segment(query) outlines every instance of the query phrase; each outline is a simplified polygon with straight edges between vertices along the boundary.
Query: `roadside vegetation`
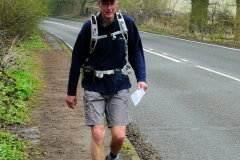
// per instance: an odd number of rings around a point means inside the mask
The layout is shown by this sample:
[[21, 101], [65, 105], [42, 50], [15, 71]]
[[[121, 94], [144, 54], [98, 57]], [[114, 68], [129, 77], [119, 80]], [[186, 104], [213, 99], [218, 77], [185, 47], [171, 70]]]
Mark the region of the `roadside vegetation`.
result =
[[[171, 36], [211, 43], [235, 47], [240, 47], [240, 0], [224, 0], [220, 1], [202, 0], [187, 0], [183, 1], [177, 0], [130, 0], [132, 1], [124, 0], [119, 0], [120, 5], [119, 9], [125, 14], [129, 14], [134, 20], [140, 30], [161, 35]], [[95, 14], [99, 11], [96, 0], [74, 0], [70, 1], [66, 0], [59, 1], [55, 0], [51, 0], [52, 8], [52, 15], [57, 18], [72, 19], [83, 21], [87, 19], [91, 14]]]
[[0, 132], [0, 150], [1, 156], [0, 154], [0, 159], [7, 160], [9, 159], [14, 160], [25, 160], [29, 159], [29, 154], [27, 154], [27, 151], [30, 145], [28, 141], [22, 140], [20, 140], [16, 137], [18, 136], [10, 135], [9, 132]]
[[34, 148], [32, 143], [26, 140], [20, 139], [16, 133], [12, 133], [11, 127], [12, 128], [23, 125], [28, 125], [31, 121], [31, 117], [30, 113], [31, 109], [28, 105], [32, 94], [40, 88], [40, 82], [35, 73], [35, 69], [37, 70], [35, 63], [32, 58], [31, 52], [36, 49], [50, 49], [43, 41], [38, 30], [38, 23], [48, 16], [50, 12], [47, 0], [1, 0], [0, 3], [0, 159], [5, 160], [26, 160], [30, 158], [34, 152], [31, 148]]
[[2, 48], [0, 51], [1, 55], [2, 55], [0, 63], [1, 67], [0, 68], [0, 125], [0, 159], [9, 159], [13, 160], [17, 159], [21, 160], [28, 159], [32, 152], [33, 144], [26, 140], [22, 140], [17, 137], [17, 135], [11, 134], [11, 127], [16, 126], [23, 125], [27, 125], [31, 123], [31, 117], [30, 113], [31, 109], [28, 105], [31, 99], [32, 94], [37, 92], [41, 87], [41, 82], [37, 74], [39, 70], [36, 65], [31, 54], [32, 51], [37, 50], [47, 50], [51, 49], [42, 41], [41, 35], [40, 37], [39, 34], [33, 34], [30, 39], [20, 43], [21, 44], [15, 44], [12, 42], [11, 46], [4, 47], [2, 42]]

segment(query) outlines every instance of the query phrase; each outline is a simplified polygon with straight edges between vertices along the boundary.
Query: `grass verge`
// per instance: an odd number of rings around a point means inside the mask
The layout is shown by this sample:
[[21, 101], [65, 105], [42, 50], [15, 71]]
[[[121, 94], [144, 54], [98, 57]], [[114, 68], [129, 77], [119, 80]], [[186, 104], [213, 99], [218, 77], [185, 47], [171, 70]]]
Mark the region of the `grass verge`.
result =
[[3, 160], [28, 160], [29, 158], [29, 154], [25, 153], [27, 152], [30, 145], [28, 141], [23, 140], [19, 140], [17, 137], [17, 136], [12, 135], [8, 132], [4, 131], [6, 132], [0, 132], [0, 159]]
[[5, 160], [25, 160], [30, 159], [30, 157], [33, 153], [32, 149], [34, 145], [30, 141], [20, 139], [17, 135], [11, 134], [10, 126], [26, 125], [31, 122], [30, 109], [28, 105], [30, 99], [32, 95], [40, 89], [41, 89], [42, 83], [39, 78], [38, 74], [39, 69], [34, 60], [32, 52], [35, 50], [49, 50], [51, 49], [43, 40], [39, 33], [35, 33], [34, 35], [24, 42], [17, 46], [14, 46], [9, 49], [9, 53], [4, 60], [5, 60], [8, 68], [1, 72], [0, 77], [0, 130], [0, 159]]

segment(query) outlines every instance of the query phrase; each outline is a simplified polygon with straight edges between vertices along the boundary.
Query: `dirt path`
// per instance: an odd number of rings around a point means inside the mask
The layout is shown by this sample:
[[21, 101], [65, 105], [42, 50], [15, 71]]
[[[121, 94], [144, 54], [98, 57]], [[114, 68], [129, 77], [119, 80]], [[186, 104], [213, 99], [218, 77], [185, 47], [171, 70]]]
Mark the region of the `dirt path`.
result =
[[90, 129], [85, 127], [85, 123], [82, 104], [82, 91], [81, 86], [79, 86], [78, 93], [78, 103], [77, 108], [73, 110], [68, 108], [65, 101], [68, 77], [68, 73], [71, 60], [69, 56], [61, 49], [61, 45], [55, 41], [50, 41], [51, 37], [47, 36], [48, 40], [52, 46], [54, 50], [50, 51], [39, 51], [35, 53], [38, 58], [37, 60], [40, 66], [42, 66], [45, 73], [42, 76], [44, 80], [46, 88], [37, 98], [37, 101], [40, 102], [38, 106], [37, 105], [33, 111], [33, 116], [39, 129], [40, 133], [40, 146], [43, 152], [43, 159], [56, 160], [71, 160], [90, 159], [89, 143], [90, 141], [89, 133]]

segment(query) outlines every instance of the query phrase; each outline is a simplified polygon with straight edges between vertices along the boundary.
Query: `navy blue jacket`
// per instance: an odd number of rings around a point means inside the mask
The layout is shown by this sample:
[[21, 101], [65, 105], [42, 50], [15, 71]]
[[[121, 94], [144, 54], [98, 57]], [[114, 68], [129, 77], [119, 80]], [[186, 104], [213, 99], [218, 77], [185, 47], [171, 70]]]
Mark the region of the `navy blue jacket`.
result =
[[[125, 42], [122, 34], [116, 35], [117, 38], [114, 41], [111, 37], [99, 39], [97, 43], [94, 51], [90, 54], [91, 28], [91, 23], [88, 19], [84, 24], [78, 36], [73, 49], [72, 56], [72, 61], [70, 69], [69, 79], [68, 86], [68, 90], [67, 94], [71, 96], [75, 96], [79, 79], [80, 74], [80, 70], [83, 65], [90, 66], [94, 67], [95, 70], [110, 70], [119, 68], [121, 69], [125, 66], [127, 62], [126, 57], [126, 51]], [[127, 58], [133, 69], [137, 80], [137, 82], [146, 82], [146, 72], [144, 54], [140, 37], [139, 33], [132, 19], [128, 15], [123, 15], [128, 31], [128, 54]], [[82, 82], [82, 87], [87, 90], [101, 93], [106, 94], [111, 94], [115, 93], [120, 90], [130, 88], [131, 84], [128, 76], [123, 74], [121, 75], [123, 80], [114, 80], [114, 75], [106, 75], [102, 78], [95, 77], [95, 84], [90, 84], [83, 79]], [[103, 22], [101, 18], [101, 14], [97, 15], [98, 31], [98, 36], [107, 35], [116, 31], [120, 30], [117, 18], [115, 17], [114, 21], [108, 26]], [[90, 59], [85, 63], [85, 60], [88, 58]]]

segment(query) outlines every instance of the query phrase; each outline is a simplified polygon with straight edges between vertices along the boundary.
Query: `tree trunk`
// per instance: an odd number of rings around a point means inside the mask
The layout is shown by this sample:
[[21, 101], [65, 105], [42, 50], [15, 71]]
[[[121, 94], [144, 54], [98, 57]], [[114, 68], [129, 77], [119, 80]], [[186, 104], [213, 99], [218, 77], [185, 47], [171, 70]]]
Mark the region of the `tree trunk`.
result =
[[87, 0], [80, 0], [80, 15], [86, 15], [84, 13], [85, 9], [85, 5]]
[[237, 5], [236, 12], [236, 20], [235, 22], [236, 26], [235, 24], [236, 28], [235, 37], [237, 42], [240, 43], [240, 0], [236, 0], [236, 7]]
[[192, 4], [191, 14], [190, 16], [189, 27], [189, 31], [190, 33], [194, 33], [195, 31], [200, 32], [204, 31], [204, 29], [207, 25], [208, 16], [208, 12], [209, 0], [191, 0]]

